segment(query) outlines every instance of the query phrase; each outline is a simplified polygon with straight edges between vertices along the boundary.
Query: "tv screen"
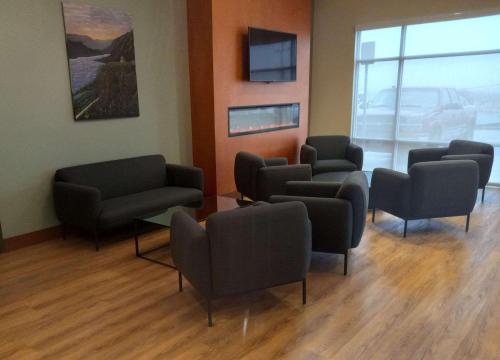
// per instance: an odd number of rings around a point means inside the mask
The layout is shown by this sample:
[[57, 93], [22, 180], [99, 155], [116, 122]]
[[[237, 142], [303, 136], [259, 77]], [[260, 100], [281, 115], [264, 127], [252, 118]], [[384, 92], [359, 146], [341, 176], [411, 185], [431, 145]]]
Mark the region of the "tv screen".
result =
[[295, 81], [296, 79], [297, 38], [296, 34], [292, 34], [255, 28], [250, 27], [248, 30], [249, 56], [249, 81], [255, 81], [266, 82]]

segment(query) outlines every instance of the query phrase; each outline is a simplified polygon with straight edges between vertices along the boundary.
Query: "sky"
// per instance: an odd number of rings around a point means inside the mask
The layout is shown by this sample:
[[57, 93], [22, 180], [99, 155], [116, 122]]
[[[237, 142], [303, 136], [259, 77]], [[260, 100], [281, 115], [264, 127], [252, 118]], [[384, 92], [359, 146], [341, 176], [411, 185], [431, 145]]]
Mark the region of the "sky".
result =
[[64, 2], [63, 4], [66, 33], [69, 34], [86, 35], [96, 40], [112, 40], [132, 30], [132, 24], [130, 16], [121, 10], [98, 7], [91, 5]]

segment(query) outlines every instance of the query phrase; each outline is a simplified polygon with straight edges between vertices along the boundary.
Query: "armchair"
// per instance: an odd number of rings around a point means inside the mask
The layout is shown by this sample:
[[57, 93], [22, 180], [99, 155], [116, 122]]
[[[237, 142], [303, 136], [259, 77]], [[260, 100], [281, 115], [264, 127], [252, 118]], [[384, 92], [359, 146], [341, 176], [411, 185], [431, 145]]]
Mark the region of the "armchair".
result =
[[494, 148], [489, 144], [464, 140], [452, 140], [448, 147], [415, 149], [410, 150], [408, 158], [408, 169], [410, 169], [413, 164], [420, 162], [447, 160], [473, 160], [477, 162], [479, 167], [479, 175], [478, 188], [482, 190], [482, 194], [481, 201], [484, 202], [485, 188], [489, 180], [491, 174], [494, 158]]
[[404, 237], [406, 237], [408, 220], [457, 216], [467, 216], [466, 231], [468, 231], [470, 216], [476, 202], [479, 173], [477, 162], [470, 160], [443, 160], [439, 161], [414, 163], [409, 170], [408, 174], [401, 173], [393, 170], [377, 168], [373, 171], [371, 186], [372, 222], [374, 222], [376, 209], [380, 209], [404, 220]]
[[306, 276], [309, 269], [311, 253], [311, 230], [305, 206], [298, 202], [272, 205], [265, 203], [256, 203], [252, 206], [217, 213], [209, 216], [206, 223], [206, 230], [184, 212], [178, 211], [172, 217], [171, 238], [172, 256], [179, 273], [179, 291], [182, 291], [182, 280], [183, 276], [207, 299], [208, 325], [212, 327], [212, 300], [228, 295], [253, 291], [295, 282], [302, 282], [302, 301], [306, 304]]
[[239, 152], [235, 157], [234, 176], [237, 190], [242, 196], [246, 196], [255, 201], [267, 201], [270, 196], [274, 194], [285, 194], [285, 185], [287, 181], [297, 180], [310, 181], [312, 176], [310, 165], [287, 165], [288, 162], [286, 158], [274, 158], [265, 160], [258, 156], [247, 152]]
[[344, 255], [344, 275], [347, 275], [349, 249], [358, 247], [361, 240], [365, 226], [368, 204], [368, 182], [365, 174], [359, 171], [355, 171], [348, 176], [343, 183], [315, 182], [289, 182], [286, 187], [286, 195], [274, 195], [269, 199], [273, 203], [279, 203], [291, 201], [301, 201], [306, 205], [312, 228], [312, 251], [342, 254]]
[[301, 164], [310, 164], [314, 175], [327, 172], [351, 171], [362, 170], [363, 160], [363, 152], [362, 148], [350, 142], [350, 138], [346, 136], [334, 135], [336, 136], [311, 136], [307, 138], [306, 143], [301, 147], [300, 160]]

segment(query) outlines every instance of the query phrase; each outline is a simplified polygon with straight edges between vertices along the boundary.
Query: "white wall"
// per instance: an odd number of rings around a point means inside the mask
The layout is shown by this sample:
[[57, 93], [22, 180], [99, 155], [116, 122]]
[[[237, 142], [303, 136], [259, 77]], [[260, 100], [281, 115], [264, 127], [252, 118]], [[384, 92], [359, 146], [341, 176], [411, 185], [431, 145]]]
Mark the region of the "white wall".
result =
[[500, 13], [500, 0], [314, 0], [312, 63], [310, 120], [310, 135], [329, 134], [350, 134], [351, 120], [352, 93], [354, 62], [355, 27], [364, 25], [385, 24], [419, 18], [423, 19], [443, 15], [451, 15], [457, 12], [469, 12], [474, 13], [496, 8]]
[[191, 135], [189, 105], [189, 81], [187, 43], [186, 8], [185, 0], [90, 0], [85, 2], [124, 9], [133, 17], [140, 113], [138, 118], [82, 122], [75, 122], [73, 118], [61, 3], [59, 0], [0, 0], [0, 218], [5, 238], [49, 227], [58, 224], [53, 211], [51, 184], [55, 169], [71, 165], [161, 152], [170, 162], [191, 163]]

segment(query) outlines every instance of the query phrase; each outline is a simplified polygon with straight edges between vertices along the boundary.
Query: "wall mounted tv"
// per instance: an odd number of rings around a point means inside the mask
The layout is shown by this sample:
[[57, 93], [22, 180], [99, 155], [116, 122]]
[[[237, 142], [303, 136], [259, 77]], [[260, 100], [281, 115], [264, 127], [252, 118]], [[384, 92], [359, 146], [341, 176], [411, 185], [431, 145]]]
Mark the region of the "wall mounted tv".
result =
[[249, 27], [248, 29], [249, 77], [249, 81], [264, 82], [277, 82], [296, 81], [297, 45], [297, 35], [293, 34]]

